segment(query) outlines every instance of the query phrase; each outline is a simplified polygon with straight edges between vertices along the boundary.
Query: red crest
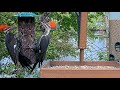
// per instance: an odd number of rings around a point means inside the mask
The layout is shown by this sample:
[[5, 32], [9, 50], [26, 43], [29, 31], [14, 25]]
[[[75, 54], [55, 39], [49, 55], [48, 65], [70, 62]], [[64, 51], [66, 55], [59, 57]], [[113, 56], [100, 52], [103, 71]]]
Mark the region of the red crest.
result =
[[5, 28], [10, 28], [10, 26], [6, 25], [0, 25], [0, 31], [4, 31]]

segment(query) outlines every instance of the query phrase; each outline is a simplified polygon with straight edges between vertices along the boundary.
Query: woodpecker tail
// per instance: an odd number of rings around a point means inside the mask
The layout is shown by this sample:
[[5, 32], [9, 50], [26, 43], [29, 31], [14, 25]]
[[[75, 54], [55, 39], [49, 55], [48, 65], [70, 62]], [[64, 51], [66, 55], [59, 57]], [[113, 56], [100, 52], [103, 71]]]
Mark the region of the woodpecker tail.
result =
[[19, 54], [19, 61], [23, 68], [24, 67], [25, 68], [32, 69], [31, 65], [31, 61], [26, 57], [20, 53]]
[[25, 68], [32, 69], [31, 64], [31, 60], [22, 54], [21, 50], [20, 46], [21, 48], [21, 43], [19, 39], [17, 39], [17, 45], [18, 53], [17, 51], [18, 55], [18, 60], [24, 69]]

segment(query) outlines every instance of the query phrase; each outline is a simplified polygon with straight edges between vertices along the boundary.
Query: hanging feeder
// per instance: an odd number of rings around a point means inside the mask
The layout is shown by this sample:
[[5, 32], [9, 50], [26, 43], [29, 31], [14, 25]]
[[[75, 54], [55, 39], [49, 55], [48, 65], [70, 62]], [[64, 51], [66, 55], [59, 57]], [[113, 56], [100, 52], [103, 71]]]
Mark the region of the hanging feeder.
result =
[[35, 38], [35, 18], [33, 17], [39, 16], [31, 12], [20, 12], [22, 13], [18, 13], [18, 14], [14, 16], [18, 17], [18, 37], [20, 41], [21, 45], [20, 47], [21, 49], [22, 54], [28, 58], [32, 63], [30, 64], [34, 64], [35, 62], [35, 52], [33, 50]]

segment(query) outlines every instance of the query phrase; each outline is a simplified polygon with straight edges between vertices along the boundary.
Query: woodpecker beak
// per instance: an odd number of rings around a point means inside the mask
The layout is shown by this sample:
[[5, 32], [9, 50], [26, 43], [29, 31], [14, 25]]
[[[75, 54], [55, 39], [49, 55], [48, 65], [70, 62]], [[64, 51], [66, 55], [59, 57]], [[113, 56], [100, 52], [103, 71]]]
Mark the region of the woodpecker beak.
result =
[[4, 31], [6, 33], [10, 32], [12, 30], [9, 26], [9, 28], [5, 28]]

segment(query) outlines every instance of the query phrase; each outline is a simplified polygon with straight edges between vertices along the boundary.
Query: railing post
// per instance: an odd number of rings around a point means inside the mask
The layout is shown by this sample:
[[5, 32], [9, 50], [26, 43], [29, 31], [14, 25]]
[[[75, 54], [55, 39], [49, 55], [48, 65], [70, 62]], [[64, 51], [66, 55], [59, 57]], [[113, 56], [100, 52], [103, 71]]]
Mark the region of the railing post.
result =
[[81, 12], [81, 16], [80, 19], [81, 17], [80, 21], [80, 25], [79, 38], [79, 42], [78, 46], [80, 50], [80, 64], [83, 65], [84, 63], [84, 49], [86, 48], [87, 36], [87, 25], [88, 13], [86, 12]]

